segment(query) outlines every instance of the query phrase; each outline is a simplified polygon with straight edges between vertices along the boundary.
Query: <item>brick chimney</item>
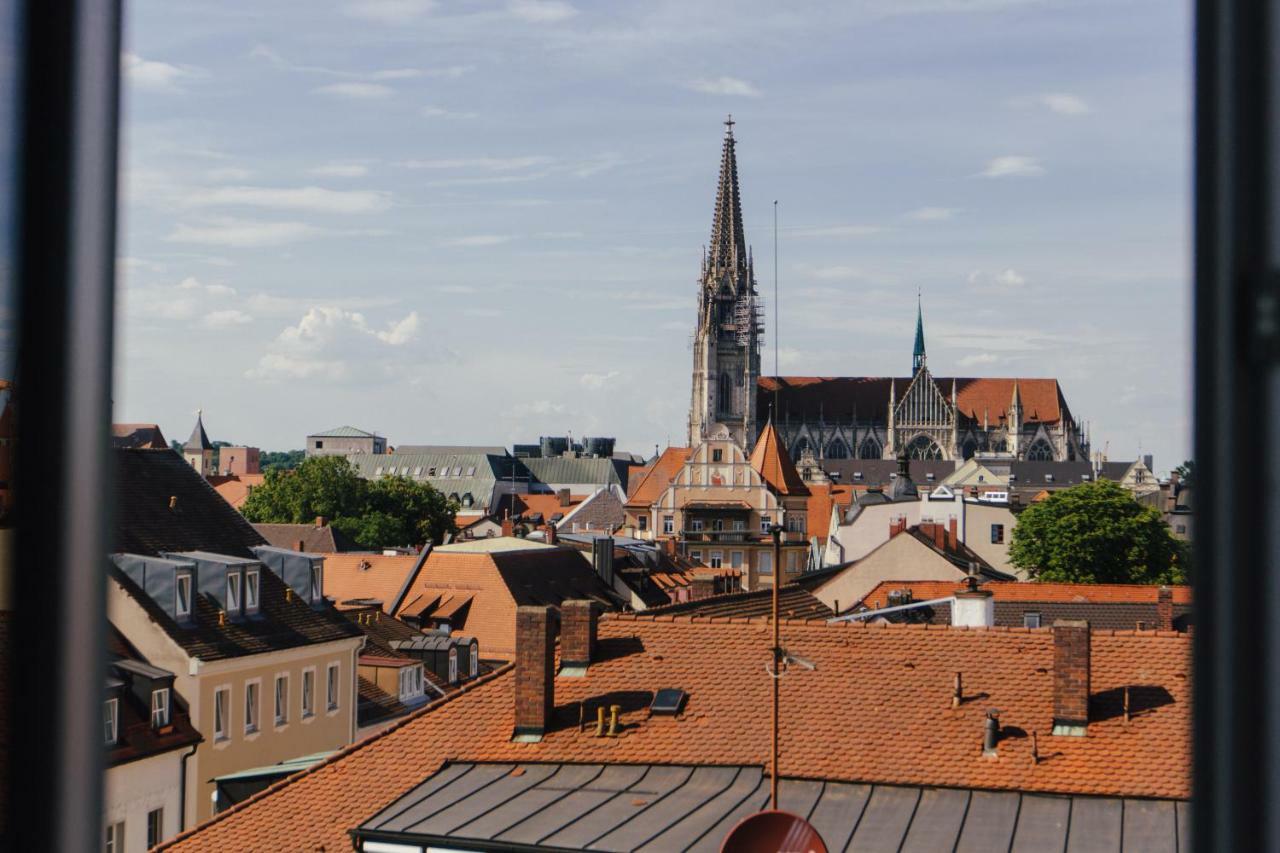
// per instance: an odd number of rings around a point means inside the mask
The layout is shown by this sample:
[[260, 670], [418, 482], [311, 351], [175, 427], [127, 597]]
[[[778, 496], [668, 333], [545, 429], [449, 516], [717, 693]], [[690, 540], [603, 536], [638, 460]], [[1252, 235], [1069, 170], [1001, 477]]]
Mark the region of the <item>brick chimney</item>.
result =
[[304, 540], [295, 540], [295, 550], [298, 552], [304, 552]]
[[715, 594], [715, 577], [707, 575], [698, 575], [693, 578], [690, 587], [690, 600], [699, 600], [711, 597]]
[[557, 491], [558, 502], [561, 507], [567, 507], [571, 502], [571, 493], [569, 488], [563, 488]]
[[1174, 631], [1173, 620], [1173, 612], [1172, 589], [1168, 586], [1161, 586], [1158, 591], [1157, 606], [1157, 629], [1164, 631]]
[[898, 518], [890, 519], [889, 538], [891, 539], [905, 530], [906, 526], [905, 518]]
[[545, 540], [546, 544], [554, 545], [558, 543], [556, 526], [551, 523], [547, 523], [544, 528]]
[[953, 515], [949, 520], [947, 540], [947, 550], [952, 553], [958, 552], [958, 521]]
[[539, 741], [549, 726], [554, 706], [554, 653], [556, 626], [556, 610], [549, 606], [521, 606], [517, 608], [516, 621], [515, 702], [515, 740]]
[[514, 533], [514, 526], [509, 511], [507, 511], [504, 516], [501, 523], [501, 535], [504, 537], [512, 537]]
[[597, 626], [598, 616], [595, 604], [587, 600], [565, 600], [561, 606], [561, 671], [564, 675], [567, 668], [587, 668], [595, 655], [597, 639]]
[[1086, 620], [1056, 620], [1052, 628], [1054, 647], [1053, 693], [1053, 735], [1084, 736], [1087, 730], [1090, 692], [1090, 626]]
[[315, 521], [315, 527], [320, 528], [324, 528], [327, 524], [327, 518], [324, 516], [316, 516]]
[[936, 522], [932, 526], [932, 530], [935, 547], [940, 551], [946, 551], [946, 529], [943, 524]]

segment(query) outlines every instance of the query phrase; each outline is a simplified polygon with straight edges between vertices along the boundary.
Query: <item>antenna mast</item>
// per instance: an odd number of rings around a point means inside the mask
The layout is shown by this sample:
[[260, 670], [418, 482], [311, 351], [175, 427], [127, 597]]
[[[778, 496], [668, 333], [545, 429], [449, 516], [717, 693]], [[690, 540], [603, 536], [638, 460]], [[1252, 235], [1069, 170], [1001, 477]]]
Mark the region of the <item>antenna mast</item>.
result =
[[774, 338], [775, 360], [774, 382], [775, 388], [773, 410], [777, 413], [780, 388], [779, 350], [780, 329], [778, 291], [778, 200], [773, 200], [774, 226], [774, 299], [775, 327]]

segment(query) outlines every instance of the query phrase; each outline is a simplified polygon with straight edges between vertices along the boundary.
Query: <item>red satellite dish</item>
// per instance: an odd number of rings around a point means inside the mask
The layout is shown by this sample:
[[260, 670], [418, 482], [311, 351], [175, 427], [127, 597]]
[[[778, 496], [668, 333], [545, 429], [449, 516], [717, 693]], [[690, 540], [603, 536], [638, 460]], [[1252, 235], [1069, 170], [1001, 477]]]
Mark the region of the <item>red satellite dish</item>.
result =
[[805, 820], [791, 813], [779, 810], [766, 810], [748, 816], [740, 821], [728, 834], [722, 843], [721, 853], [827, 853], [827, 849], [819, 833]]

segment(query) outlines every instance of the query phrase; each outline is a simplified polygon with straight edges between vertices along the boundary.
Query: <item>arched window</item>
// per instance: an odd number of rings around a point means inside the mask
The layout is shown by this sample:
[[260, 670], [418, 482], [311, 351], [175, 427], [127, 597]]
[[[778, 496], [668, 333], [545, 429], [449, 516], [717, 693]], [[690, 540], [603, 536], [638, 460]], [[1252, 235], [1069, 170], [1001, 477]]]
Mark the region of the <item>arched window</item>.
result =
[[939, 460], [943, 458], [941, 448], [930, 438], [926, 435], [919, 435], [908, 444], [907, 454], [910, 459], [921, 460]]
[[971, 458], [975, 455], [977, 448], [976, 442], [972, 439], [966, 441], [962, 450], [963, 458], [967, 460]]
[[718, 411], [729, 414], [732, 410], [732, 390], [730, 380], [727, 374], [721, 372], [718, 383]]
[[880, 459], [883, 454], [882, 448], [879, 442], [873, 436], [869, 436], [864, 439], [859, 447], [858, 458], [863, 459]]
[[848, 449], [841, 439], [835, 438], [828, 446], [825, 454], [826, 458], [833, 459], [845, 459], [849, 457]]
[[1038, 440], [1029, 448], [1026, 459], [1033, 461], [1053, 461], [1054, 457], [1053, 449], [1043, 438]]

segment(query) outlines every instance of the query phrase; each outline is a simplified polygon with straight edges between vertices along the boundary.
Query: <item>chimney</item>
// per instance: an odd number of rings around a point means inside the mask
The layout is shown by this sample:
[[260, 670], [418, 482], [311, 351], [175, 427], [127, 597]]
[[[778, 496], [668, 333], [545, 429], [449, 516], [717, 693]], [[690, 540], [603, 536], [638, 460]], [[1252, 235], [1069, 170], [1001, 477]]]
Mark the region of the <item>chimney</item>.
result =
[[327, 524], [327, 518], [324, 516], [316, 516], [315, 521], [315, 527], [320, 528], [324, 528]]
[[[586, 600], [565, 600], [561, 606], [561, 675], [577, 675], [584, 674], [595, 654], [597, 640], [597, 611], [593, 602]], [[571, 669], [580, 670], [583, 672], [566, 672]]]
[[505, 514], [501, 524], [501, 535], [504, 537], [512, 537], [514, 532], [514, 526], [510, 514], [509, 509]]
[[949, 520], [947, 540], [947, 550], [952, 553], [958, 552], [958, 521], [953, 515]]
[[1055, 620], [1053, 627], [1054, 656], [1053, 713], [1053, 735], [1084, 736], [1087, 730], [1090, 687], [1090, 626], [1086, 620]]
[[690, 587], [690, 600], [699, 600], [711, 597], [715, 594], [715, 577], [708, 575], [698, 575], [693, 578]]
[[937, 549], [945, 552], [946, 548], [946, 529], [940, 522], [935, 522], [932, 527], [934, 542]]
[[295, 540], [295, 550], [298, 552], [304, 552], [304, 540]]
[[515, 725], [514, 740], [538, 743], [548, 728], [554, 707], [554, 654], [556, 623], [555, 609], [549, 606], [519, 606], [516, 615], [515, 708]]
[[1169, 586], [1161, 586], [1158, 591], [1157, 606], [1157, 628], [1162, 631], [1174, 631], [1173, 620], [1173, 613], [1172, 590]]
[[662, 546], [669, 557], [674, 558], [677, 554], [677, 541], [673, 538], [667, 538], [662, 540]]
[[951, 611], [951, 623], [953, 627], [989, 628], [994, 626], [994, 596], [991, 591], [978, 586], [976, 574], [970, 574], [965, 587], [955, 593]]
[[569, 505], [571, 501], [571, 496], [570, 489], [566, 488], [561, 488], [557, 493], [558, 500], [561, 507], [565, 507]]
[[545, 540], [547, 544], [553, 545], [557, 544], [557, 533], [555, 525], [551, 523], [547, 523], [544, 528]]

